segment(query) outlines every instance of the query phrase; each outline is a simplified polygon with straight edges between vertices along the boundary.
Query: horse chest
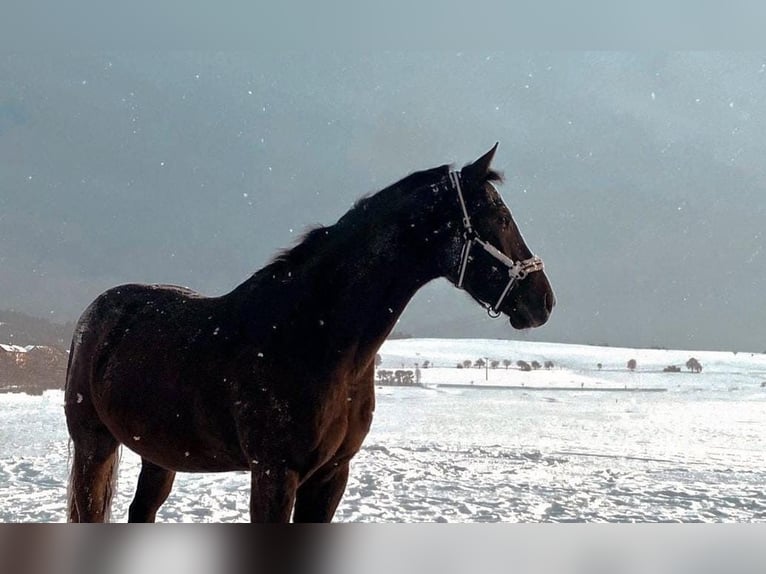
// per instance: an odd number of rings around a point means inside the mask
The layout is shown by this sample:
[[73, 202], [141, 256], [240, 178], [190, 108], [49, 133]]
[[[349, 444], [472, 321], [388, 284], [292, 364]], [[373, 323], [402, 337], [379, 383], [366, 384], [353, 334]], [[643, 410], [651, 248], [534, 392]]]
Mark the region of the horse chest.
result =
[[242, 435], [246, 437], [245, 451], [252, 453], [257, 458], [268, 455], [268, 451], [275, 448], [281, 452], [289, 452], [291, 463], [304, 474], [308, 474], [318, 467], [332, 460], [351, 458], [358, 450], [369, 429], [374, 405], [373, 390], [337, 383], [325, 389], [299, 387], [296, 393], [285, 392], [277, 393], [272, 387], [265, 385], [248, 391], [247, 396], [238, 401], [241, 409], [237, 415]]
[[345, 388], [341, 396], [336, 397], [325, 406], [325, 411], [317, 422], [316, 429], [317, 453], [322, 461], [351, 458], [359, 449], [370, 428], [374, 407], [374, 393], [371, 388], [351, 386]]

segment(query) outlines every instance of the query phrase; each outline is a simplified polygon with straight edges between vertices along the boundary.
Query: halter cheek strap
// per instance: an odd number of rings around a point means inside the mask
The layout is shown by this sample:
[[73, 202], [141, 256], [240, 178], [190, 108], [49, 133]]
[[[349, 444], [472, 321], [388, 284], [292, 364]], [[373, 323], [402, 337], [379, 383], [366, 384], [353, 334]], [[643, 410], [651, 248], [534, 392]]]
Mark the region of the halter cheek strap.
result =
[[488, 313], [493, 317], [497, 317], [501, 314], [499, 310], [502, 304], [517, 282], [523, 280], [530, 273], [544, 270], [543, 260], [536, 256], [521, 261], [515, 262], [488, 242], [480, 238], [472, 226], [465, 202], [461, 186], [459, 172], [449, 172], [450, 184], [457, 193], [463, 216], [464, 241], [461, 253], [457, 287], [462, 288], [467, 267], [470, 260], [471, 249], [475, 244], [481, 247], [507, 269], [509, 279], [497, 300], [494, 304], [486, 303]]

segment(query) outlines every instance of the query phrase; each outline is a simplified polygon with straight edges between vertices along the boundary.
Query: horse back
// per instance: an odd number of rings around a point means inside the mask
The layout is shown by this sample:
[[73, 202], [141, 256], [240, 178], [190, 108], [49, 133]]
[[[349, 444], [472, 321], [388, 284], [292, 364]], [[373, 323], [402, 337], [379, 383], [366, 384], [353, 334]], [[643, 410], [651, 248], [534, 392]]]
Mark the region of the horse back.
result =
[[190, 301], [204, 299], [197, 293], [184, 287], [165, 285], [126, 284], [109, 289], [97, 297], [86, 309], [76, 323], [72, 339], [67, 381], [76, 364], [89, 360], [98, 362], [104, 352], [117, 348], [120, 342], [130, 334], [132, 329], [143, 329], [147, 335], [162, 329], [162, 324], [177, 321], [179, 313]]
[[[158, 464], [183, 470], [186, 464], [190, 470], [202, 464], [192, 458], [208, 459], [197, 445], [213, 445], [218, 454], [216, 465], [242, 467], [241, 453], [230, 446], [237, 443], [235, 430], [231, 419], [231, 403], [225, 376], [220, 376], [229, 357], [226, 338], [232, 333], [231, 321], [225, 321], [225, 303], [218, 298], [206, 298], [191, 290], [174, 286], [129, 284], [112, 288], [100, 295], [84, 312], [75, 328], [65, 393], [69, 425], [89, 405], [98, 418], [118, 440]], [[159, 451], [160, 445], [181, 444], [186, 444], [175, 449], [172, 458]]]

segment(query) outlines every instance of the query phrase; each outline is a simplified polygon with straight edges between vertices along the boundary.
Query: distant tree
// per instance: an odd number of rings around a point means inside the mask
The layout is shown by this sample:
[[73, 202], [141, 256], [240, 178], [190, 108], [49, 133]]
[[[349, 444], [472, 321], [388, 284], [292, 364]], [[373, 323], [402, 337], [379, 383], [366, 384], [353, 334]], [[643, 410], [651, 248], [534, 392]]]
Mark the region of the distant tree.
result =
[[464, 367], [463, 368], [463, 363], [457, 363], [456, 366], [457, 369], [463, 369]]
[[379, 369], [377, 372], [377, 380], [380, 385], [399, 386], [410, 386], [416, 384], [416, 374], [411, 370], [393, 370]]
[[536, 370], [541, 368], [541, 364], [537, 361], [536, 360], [531, 363], [532, 368]]
[[424, 361], [422, 366], [425, 370], [425, 368], [429, 368], [431, 365], [430, 361], [426, 360], [427, 361]]
[[520, 360], [515, 364], [523, 371], [531, 371], [532, 369], [531, 365], [525, 361], [521, 360]]
[[490, 364], [490, 367], [493, 369], [497, 369], [500, 363], [500, 361], [496, 360], [492, 360]]
[[600, 371], [601, 370], [603, 366], [601, 362], [597, 363], [597, 367]]
[[630, 359], [627, 364], [627, 368], [632, 371], [634, 371], [636, 368], [637, 364], [635, 359]]
[[414, 373], [410, 370], [397, 370], [395, 373], [395, 377], [398, 384], [404, 386], [412, 385], [415, 383], [414, 378]]
[[470, 360], [464, 360], [463, 363], [463, 367], [466, 368], [470, 368], [472, 365], [472, 361]]
[[485, 359], [479, 358], [474, 363], [475, 368], [484, 368], [486, 364], [484, 360]]
[[700, 373], [702, 370], [702, 366], [696, 358], [692, 357], [686, 362], [686, 366], [691, 372], [696, 373]]
[[555, 366], [553, 361], [547, 360], [549, 361], [545, 361], [544, 366], [547, 369], [551, 369]]
[[508, 359], [504, 359], [502, 362], [506, 369], [507, 370], [512, 363], [512, 361]]
[[663, 368], [663, 372], [680, 372], [681, 368], [675, 365], [670, 365]]

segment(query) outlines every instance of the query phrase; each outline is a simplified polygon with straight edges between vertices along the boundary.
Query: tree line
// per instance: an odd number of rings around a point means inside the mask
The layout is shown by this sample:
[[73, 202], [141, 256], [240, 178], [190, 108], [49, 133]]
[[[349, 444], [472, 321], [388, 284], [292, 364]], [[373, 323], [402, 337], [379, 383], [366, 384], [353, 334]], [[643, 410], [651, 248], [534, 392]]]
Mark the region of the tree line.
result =
[[501, 364], [507, 370], [513, 365], [523, 371], [528, 371], [537, 370], [543, 368], [548, 369], [552, 369], [555, 365], [553, 361], [546, 361], [542, 364], [535, 360], [529, 362], [522, 360], [517, 360], [515, 363], [509, 359], [499, 360], [487, 360], [480, 358], [473, 361], [469, 360], [465, 360], [456, 364], [456, 368], [460, 369], [481, 368], [488, 368], [495, 369], [499, 368]]
[[[703, 369], [702, 365], [696, 358], [692, 357], [686, 361], [685, 365], [688, 370], [693, 373], [701, 373]], [[663, 372], [679, 372], [683, 369], [677, 365], [669, 365], [663, 368]], [[637, 361], [634, 359], [630, 359], [627, 363], [628, 370], [635, 371], [637, 367]], [[597, 366], [600, 370], [602, 368], [602, 364], [598, 362]]]

